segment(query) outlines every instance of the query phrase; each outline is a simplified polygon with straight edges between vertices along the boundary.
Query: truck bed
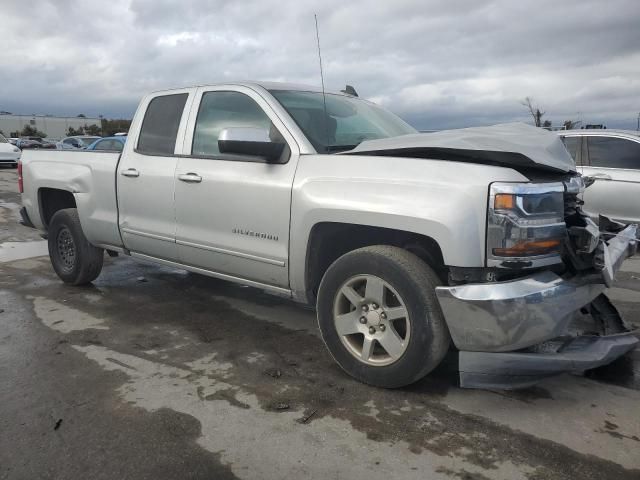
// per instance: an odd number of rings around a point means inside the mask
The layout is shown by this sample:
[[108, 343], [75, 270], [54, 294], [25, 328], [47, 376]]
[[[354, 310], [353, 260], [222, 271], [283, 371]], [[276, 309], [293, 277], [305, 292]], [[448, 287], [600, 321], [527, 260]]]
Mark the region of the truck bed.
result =
[[116, 152], [51, 150], [25, 150], [22, 155], [22, 172], [24, 187], [22, 200], [30, 219], [37, 228], [46, 229], [45, 218], [42, 213], [43, 208], [41, 198], [43, 189], [58, 189], [73, 194], [80, 216], [83, 229], [86, 233], [89, 241], [95, 245], [104, 246], [121, 245], [117, 221], [116, 181], [115, 176], [120, 154]]

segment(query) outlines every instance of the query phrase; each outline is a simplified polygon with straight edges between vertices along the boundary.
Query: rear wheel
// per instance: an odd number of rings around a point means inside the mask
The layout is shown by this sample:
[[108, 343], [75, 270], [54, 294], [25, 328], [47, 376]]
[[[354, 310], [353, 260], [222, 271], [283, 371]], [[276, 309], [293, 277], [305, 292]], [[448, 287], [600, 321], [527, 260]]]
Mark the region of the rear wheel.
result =
[[319, 289], [317, 306], [319, 326], [324, 340], [333, 357], [346, 372], [361, 381], [378, 386], [392, 388], [404, 386], [419, 380], [438, 365], [448, 350], [450, 338], [435, 292], [439, 280], [431, 268], [419, 258], [406, 250], [390, 246], [372, 246], [349, 252], [334, 262], [325, 273]]
[[48, 247], [50, 259], [55, 272], [64, 282], [74, 285], [81, 285], [91, 282], [100, 274], [103, 264], [103, 249], [94, 246], [88, 242], [82, 230], [76, 208], [60, 210], [54, 214], [50, 222], [48, 233]]

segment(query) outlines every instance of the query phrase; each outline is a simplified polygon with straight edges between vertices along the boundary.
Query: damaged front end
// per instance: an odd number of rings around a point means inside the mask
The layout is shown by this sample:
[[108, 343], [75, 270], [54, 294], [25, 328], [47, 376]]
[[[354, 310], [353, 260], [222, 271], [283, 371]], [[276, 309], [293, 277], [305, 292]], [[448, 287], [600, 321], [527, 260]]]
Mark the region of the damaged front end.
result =
[[580, 196], [586, 186], [581, 176], [570, 176], [563, 183], [507, 185], [493, 186], [490, 194], [487, 235], [487, 273], [482, 281], [453, 271], [451, 286], [437, 288], [436, 292], [455, 345], [459, 350], [460, 385], [469, 388], [519, 388], [529, 386], [546, 377], [569, 371], [581, 371], [607, 364], [635, 347], [638, 339], [603, 292], [612, 284], [615, 274], [625, 259], [636, 254], [638, 226], [621, 224], [600, 216], [598, 226], [582, 212]]
[[637, 245], [637, 225], [626, 225], [612, 220], [607, 217], [600, 215], [597, 225], [581, 210], [582, 202], [578, 196], [594, 181], [588, 178], [588, 184], [584, 183], [583, 177], [576, 177], [565, 183], [565, 221], [567, 229], [567, 234], [565, 248], [566, 263], [573, 272], [594, 275], [593, 281], [598, 282], [602, 280], [607, 287], [611, 287], [615, 273], [620, 267], [623, 261], [636, 253]]

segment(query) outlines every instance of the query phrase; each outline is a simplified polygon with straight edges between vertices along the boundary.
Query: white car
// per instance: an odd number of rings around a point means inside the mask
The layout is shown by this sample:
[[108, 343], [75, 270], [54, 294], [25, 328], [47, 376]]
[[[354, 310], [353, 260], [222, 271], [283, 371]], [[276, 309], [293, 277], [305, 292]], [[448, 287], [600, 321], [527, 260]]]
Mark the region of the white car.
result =
[[631, 222], [636, 223], [640, 221], [640, 207], [635, 200], [640, 198], [640, 132], [635, 131], [600, 129], [583, 129], [557, 132], [563, 139], [565, 146], [576, 162], [577, 170], [585, 176], [592, 177], [596, 181], [585, 192], [583, 198], [585, 203], [583, 209], [588, 215], [595, 219], [601, 214], [622, 222]]
[[7, 165], [11, 166], [16, 167], [19, 160], [21, 156], [21, 150], [17, 147], [9, 142], [1, 133], [0, 136], [0, 165]]

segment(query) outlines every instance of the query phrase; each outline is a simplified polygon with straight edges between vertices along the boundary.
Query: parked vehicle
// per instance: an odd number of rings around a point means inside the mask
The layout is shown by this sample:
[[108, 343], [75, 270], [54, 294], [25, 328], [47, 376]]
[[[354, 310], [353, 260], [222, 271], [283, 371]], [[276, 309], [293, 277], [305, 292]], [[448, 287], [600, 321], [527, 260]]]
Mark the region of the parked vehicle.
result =
[[57, 143], [57, 148], [64, 150], [80, 149], [84, 149], [97, 140], [101, 138], [96, 136], [71, 136], [64, 138]]
[[19, 140], [19, 139], [15, 137], [12, 137], [7, 139], [9, 143], [14, 144], [12, 145], [16, 145], [18, 140]]
[[105, 137], [95, 141], [87, 147], [87, 150], [119, 151], [120, 153], [123, 149], [126, 141], [127, 136], [115, 136], [111, 137]]
[[29, 149], [36, 149], [41, 148], [42, 144], [42, 138], [38, 137], [22, 137], [17, 140], [16, 146], [22, 150]]
[[16, 167], [19, 160], [21, 156], [21, 150], [17, 147], [9, 142], [7, 138], [0, 134], [0, 165], [3, 166], [9, 165], [10, 166]]
[[640, 204], [629, 199], [640, 199], [640, 132], [620, 130], [598, 129], [564, 131], [560, 133], [569, 152], [576, 162], [578, 171], [595, 181], [584, 193], [584, 211], [596, 220], [600, 213], [619, 221], [640, 223]]
[[46, 139], [42, 139], [40, 143], [40, 148], [47, 149], [57, 149], [57, 142], [53, 140]]
[[604, 294], [624, 260], [635, 253], [637, 226], [601, 221], [599, 228], [581, 211], [578, 197], [586, 188], [558, 135], [522, 123], [420, 134], [389, 111], [354, 96], [274, 83], [241, 83], [178, 89], [150, 94], [143, 99], [133, 120], [123, 153], [26, 151], [19, 169], [24, 222], [47, 232], [52, 266], [62, 281], [78, 286], [95, 280], [102, 269], [104, 250], [253, 286], [316, 306], [321, 335], [333, 357], [347, 373], [364, 382], [383, 387], [399, 387], [416, 381], [439, 365], [452, 343], [457, 350], [462, 387], [514, 388], [531, 385], [542, 378], [571, 370], [583, 370], [606, 364], [637, 346], [638, 340]]

